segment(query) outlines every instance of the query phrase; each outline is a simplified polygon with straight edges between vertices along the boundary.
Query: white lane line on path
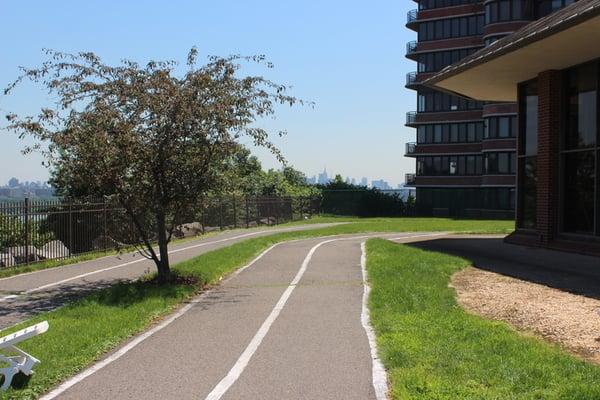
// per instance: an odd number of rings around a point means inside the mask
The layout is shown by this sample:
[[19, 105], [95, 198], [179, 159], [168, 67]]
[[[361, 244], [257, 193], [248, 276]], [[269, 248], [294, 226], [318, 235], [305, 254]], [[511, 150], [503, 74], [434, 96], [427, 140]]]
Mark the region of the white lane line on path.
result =
[[[131, 350], [150, 337], [168, 326], [186, 313], [205, 296], [213, 292], [209, 290], [196, 298], [158, 325], [140, 335], [108, 357], [97, 363], [66, 381], [55, 389], [40, 398], [40, 400], [51, 400], [62, 394], [70, 388], [120, 358]], [[267, 249], [245, 266], [234, 272], [227, 280], [232, 278], [253, 265], [281, 243], [277, 243]]]
[[378, 355], [376, 340], [375, 334], [370, 322], [370, 313], [368, 307], [368, 302], [371, 289], [368, 282], [366, 264], [367, 257], [366, 252], [366, 242], [361, 242], [361, 266], [364, 290], [363, 293], [361, 320], [362, 325], [366, 333], [370, 347], [372, 363], [372, 381], [377, 400], [387, 400], [389, 391], [386, 371]]
[[360, 237], [339, 238], [326, 240], [319, 243], [312, 247], [303, 261], [296, 275], [284, 292], [270, 314], [263, 323], [242, 354], [228, 373], [214, 388], [207, 396], [204, 400], [220, 400], [225, 393], [226, 393], [242, 374], [252, 357], [268, 333], [273, 324], [286, 304], [289, 298], [304, 274], [314, 254], [318, 248], [325, 244], [337, 241], [363, 239], [371, 236], [358, 236]]
[[[117, 265], [93, 271], [68, 278], [23, 291], [16, 295], [0, 297], [0, 303], [10, 299], [13, 299], [19, 296], [30, 294], [63, 284], [72, 281], [93, 275], [124, 267], [149, 260], [146, 258], [142, 258], [140, 259]], [[219, 240], [200, 243], [195, 245], [169, 251], [169, 254], [172, 254], [200, 247], [221, 243], [246, 237], [253, 236], [271, 231], [258, 231]], [[290, 229], [283, 229], [281, 230], [273, 230], [273, 232], [284, 232]], [[17, 275], [6, 279], [16, 278], [22, 275]]]

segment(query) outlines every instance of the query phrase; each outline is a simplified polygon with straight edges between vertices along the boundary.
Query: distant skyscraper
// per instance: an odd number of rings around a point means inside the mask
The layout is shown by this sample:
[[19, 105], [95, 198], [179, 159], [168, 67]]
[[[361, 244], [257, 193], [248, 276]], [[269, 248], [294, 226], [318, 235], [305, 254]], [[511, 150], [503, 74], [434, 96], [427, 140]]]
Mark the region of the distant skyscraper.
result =
[[372, 183], [372, 187], [381, 190], [387, 190], [391, 189], [388, 182], [382, 179], [380, 180], [373, 180]]
[[360, 184], [365, 187], [368, 186], [368, 179], [365, 177], [364, 176], [361, 180]]
[[318, 184], [320, 184], [324, 185], [329, 183], [330, 181], [326, 169], [324, 169], [324, 170], [322, 173], [318, 174]]

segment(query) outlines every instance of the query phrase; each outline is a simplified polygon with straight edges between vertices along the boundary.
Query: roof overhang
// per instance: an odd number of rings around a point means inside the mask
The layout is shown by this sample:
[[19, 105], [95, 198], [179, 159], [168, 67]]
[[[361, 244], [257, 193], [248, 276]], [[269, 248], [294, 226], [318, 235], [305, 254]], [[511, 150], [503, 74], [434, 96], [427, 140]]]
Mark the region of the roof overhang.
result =
[[534, 78], [540, 73], [547, 70], [560, 70], [595, 59], [600, 58], [600, 1], [590, 1], [579, 1], [593, 5], [582, 12], [572, 15], [566, 14], [563, 19], [556, 20], [557, 15], [551, 20], [552, 24], [544, 25], [542, 20], [535, 26], [520, 31], [493, 44], [489, 49], [483, 49], [462, 61], [450, 66], [428, 80], [424, 81], [425, 85], [477, 100], [513, 102], [517, 100], [517, 84]]

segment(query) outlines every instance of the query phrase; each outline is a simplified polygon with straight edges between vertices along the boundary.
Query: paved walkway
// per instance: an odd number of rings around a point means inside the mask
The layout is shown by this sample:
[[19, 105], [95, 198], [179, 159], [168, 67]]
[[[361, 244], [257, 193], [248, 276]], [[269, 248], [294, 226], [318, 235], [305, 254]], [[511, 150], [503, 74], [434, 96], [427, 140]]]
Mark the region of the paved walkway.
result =
[[[128, 253], [123, 255], [105, 257], [90, 261], [0, 279], [0, 330], [41, 312], [51, 310], [68, 302], [89, 291], [113, 284], [118, 281], [136, 279], [155, 269], [153, 261], [146, 259], [137, 253]], [[196, 240], [188, 241], [170, 246], [170, 260], [173, 264], [190, 259], [206, 252], [227, 246], [240, 241], [281, 232], [315, 229], [336, 225], [337, 224], [313, 224], [295, 226], [232, 231]]]
[[[323, 238], [281, 243], [264, 253], [250, 265], [215, 289], [202, 295], [154, 328], [131, 341], [97, 364], [61, 385], [43, 399], [169, 399], [239, 400], [244, 399], [279, 400], [284, 399], [309, 399], [380, 400], [386, 398], [386, 378], [380, 363], [374, 357], [374, 342], [367, 318], [361, 261], [362, 255], [361, 244], [367, 237], [355, 235], [351, 237]], [[407, 242], [430, 239], [426, 234], [386, 234], [381, 236]]]

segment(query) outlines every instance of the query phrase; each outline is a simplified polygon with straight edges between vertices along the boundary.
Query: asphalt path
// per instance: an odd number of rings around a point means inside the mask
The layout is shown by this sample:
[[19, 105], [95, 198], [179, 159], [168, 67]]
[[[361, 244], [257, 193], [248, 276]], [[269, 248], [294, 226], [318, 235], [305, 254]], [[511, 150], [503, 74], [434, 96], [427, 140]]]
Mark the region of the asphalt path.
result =
[[366, 304], [369, 289], [365, 279], [364, 241], [369, 237], [378, 236], [405, 242], [428, 240], [443, 235], [439, 233], [358, 235], [310, 239], [280, 243], [268, 249], [248, 265], [221, 283], [218, 287], [203, 294], [186, 304], [160, 323], [122, 346], [91, 367], [65, 382], [46, 395], [42, 399], [193, 399], [220, 400], [259, 399], [263, 400], [308, 399], [383, 400], [387, 398], [387, 379], [377, 353]]
[[[154, 263], [135, 252], [119, 255], [103, 257], [97, 259], [0, 279], [0, 329], [6, 328], [42, 312], [57, 308], [90, 291], [114, 284], [119, 281], [134, 280], [154, 270]], [[332, 226], [337, 224], [310, 224], [294, 226], [230, 231], [207, 237], [178, 243], [170, 246], [170, 260], [172, 264], [190, 259], [209, 251], [228, 246], [241, 241], [282, 232], [315, 229]]]

